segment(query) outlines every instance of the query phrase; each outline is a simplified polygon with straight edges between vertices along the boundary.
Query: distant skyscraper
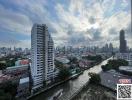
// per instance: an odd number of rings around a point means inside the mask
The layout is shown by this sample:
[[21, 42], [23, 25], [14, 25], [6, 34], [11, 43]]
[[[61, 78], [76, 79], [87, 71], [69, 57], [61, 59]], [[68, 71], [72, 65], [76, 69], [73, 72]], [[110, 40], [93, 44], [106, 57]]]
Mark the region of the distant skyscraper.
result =
[[52, 39], [49, 33], [46, 25], [44, 24], [40, 25], [42, 24], [34, 24], [32, 28], [31, 35], [31, 56], [32, 54], [31, 59], [32, 59], [31, 66], [31, 71], [33, 82], [33, 89], [39, 88], [39, 87], [43, 86], [43, 81], [49, 82], [47, 81], [51, 80], [54, 76], [54, 44]]
[[120, 52], [123, 53], [127, 52], [127, 46], [125, 38], [125, 34], [124, 30], [121, 30], [120, 33]]
[[113, 46], [111, 42], [109, 45], [109, 51], [112, 52], [113, 52]]
[[103, 51], [108, 52], [109, 50], [109, 46], [110, 45], [106, 44], [104, 49], [106, 49]]

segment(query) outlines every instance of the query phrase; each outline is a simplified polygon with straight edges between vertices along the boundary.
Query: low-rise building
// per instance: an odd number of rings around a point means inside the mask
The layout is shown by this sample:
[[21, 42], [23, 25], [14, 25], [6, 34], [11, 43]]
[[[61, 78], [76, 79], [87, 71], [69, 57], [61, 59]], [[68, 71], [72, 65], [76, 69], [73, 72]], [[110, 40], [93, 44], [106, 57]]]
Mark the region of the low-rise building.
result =
[[116, 71], [117, 70], [108, 70], [110, 71], [107, 71], [103, 72], [105, 71], [100, 72], [101, 82], [101, 84], [105, 86], [114, 90], [118, 89], [117, 88], [117, 84], [121, 83], [120, 82], [120, 79], [131, 79], [131, 76], [125, 75], [121, 73]]
[[23, 97], [27, 97], [30, 93], [30, 86], [29, 77], [25, 77], [27, 78], [21, 78], [19, 82], [18, 88], [17, 89], [17, 93], [16, 97], [20, 97], [18, 98]]
[[27, 59], [21, 59], [23, 60], [19, 60], [15, 62], [15, 64], [16, 66], [27, 65], [29, 64], [29, 60]]
[[128, 75], [132, 75], [132, 66], [120, 66], [119, 69], [119, 71], [123, 73], [124, 74]]
[[112, 54], [110, 53], [97, 53], [97, 55], [101, 55], [102, 59], [106, 59], [112, 56]]
[[82, 59], [84, 60], [80, 60], [79, 63], [79, 67], [84, 68], [88, 68], [92, 65], [90, 64], [94, 62], [90, 60], [88, 60]]
[[116, 56], [117, 59], [123, 59], [127, 61], [128, 61], [129, 65], [132, 66], [132, 53], [117, 53]]
[[0, 74], [0, 84], [6, 82], [13, 79], [12, 78], [10, 75]]
[[3, 69], [3, 74], [14, 76], [19, 77], [25, 77], [29, 76], [29, 65], [19, 65], [21, 66], [17, 66], [7, 67], [4, 71]]
[[59, 60], [57, 61], [64, 63], [62, 64], [66, 64], [70, 62], [69, 59], [68, 59], [65, 57], [57, 57], [54, 59]]

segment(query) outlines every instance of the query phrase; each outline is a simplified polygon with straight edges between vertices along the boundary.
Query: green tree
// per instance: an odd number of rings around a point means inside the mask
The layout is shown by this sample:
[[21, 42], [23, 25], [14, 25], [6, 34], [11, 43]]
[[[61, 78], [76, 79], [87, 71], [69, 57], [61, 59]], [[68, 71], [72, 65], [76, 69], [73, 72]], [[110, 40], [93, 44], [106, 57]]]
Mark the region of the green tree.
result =
[[9, 60], [11, 59], [6, 60], [6, 66], [8, 67], [15, 66], [15, 62], [17, 61], [17, 58], [12, 58], [14, 59]]
[[103, 71], [107, 71], [111, 69], [109, 65], [107, 63], [106, 65], [102, 65], [101, 67]]
[[11, 100], [11, 94], [4, 92], [4, 90], [0, 89], [0, 100]]
[[88, 74], [90, 77], [89, 81], [90, 83], [99, 84], [101, 81], [100, 75], [95, 73], [88, 73]]
[[111, 69], [113, 69], [118, 70], [120, 66], [128, 66], [128, 62], [126, 60], [120, 59], [116, 59], [118, 60], [109, 60], [107, 64], [105, 65], [103, 65], [101, 66], [103, 71], [107, 71]]
[[70, 76], [70, 72], [69, 72], [68, 68], [64, 68], [60, 70], [59, 75], [60, 79], [65, 79], [69, 77]]
[[6, 69], [6, 64], [4, 63], [0, 63], [0, 70]]
[[63, 67], [63, 63], [57, 60], [55, 60], [55, 66], [60, 69], [64, 68]]
[[[7, 82], [2, 84], [0, 84], [1, 89], [5, 91], [5, 93], [7, 93], [11, 94], [13, 100], [14, 100], [15, 96], [17, 92], [17, 84], [15, 83], [13, 83], [10, 81]], [[0, 100], [1, 100], [1, 99], [0, 98]]]
[[98, 62], [102, 61], [102, 57], [99, 55], [93, 56], [89, 55], [82, 58], [89, 60], [92, 60], [96, 62]]
[[69, 57], [70, 63], [78, 63], [78, 61], [76, 57], [71, 57], [70, 59]]

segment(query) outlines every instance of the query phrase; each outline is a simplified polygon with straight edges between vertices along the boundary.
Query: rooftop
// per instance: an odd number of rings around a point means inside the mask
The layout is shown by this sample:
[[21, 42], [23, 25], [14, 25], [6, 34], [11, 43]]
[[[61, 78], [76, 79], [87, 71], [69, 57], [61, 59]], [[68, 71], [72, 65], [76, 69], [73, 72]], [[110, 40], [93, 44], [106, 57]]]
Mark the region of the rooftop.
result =
[[21, 78], [19, 84], [21, 84], [29, 82], [29, 77], [25, 77], [27, 78]]
[[131, 72], [132, 72], [132, 66], [120, 66], [119, 69], [120, 70]]
[[28, 65], [24, 65], [16, 66], [8, 67], [5, 69], [13, 69], [17, 68], [26, 67], [29, 65], [27, 64]]
[[68, 63], [69, 63], [69, 59], [62, 57], [56, 57], [56, 61], [57, 60], [65, 64]]

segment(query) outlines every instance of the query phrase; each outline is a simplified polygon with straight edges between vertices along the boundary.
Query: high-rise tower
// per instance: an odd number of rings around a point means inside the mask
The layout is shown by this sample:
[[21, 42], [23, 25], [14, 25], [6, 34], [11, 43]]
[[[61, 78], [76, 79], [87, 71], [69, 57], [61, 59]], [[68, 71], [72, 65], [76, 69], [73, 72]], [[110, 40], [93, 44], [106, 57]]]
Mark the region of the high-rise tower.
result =
[[31, 35], [31, 62], [32, 60], [31, 65], [31, 72], [33, 83], [33, 89], [39, 88], [39, 87], [43, 86], [43, 81], [48, 81], [52, 79], [53, 79], [54, 75], [54, 44], [52, 39], [48, 31], [48, 29], [46, 25], [44, 24], [34, 24], [32, 28]]
[[125, 34], [124, 30], [121, 30], [120, 33], [120, 53], [124, 53], [127, 52], [127, 46], [125, 38]]
[[109, 52], [113, 52], [113, 44], [111, 42], [109, 45]]

